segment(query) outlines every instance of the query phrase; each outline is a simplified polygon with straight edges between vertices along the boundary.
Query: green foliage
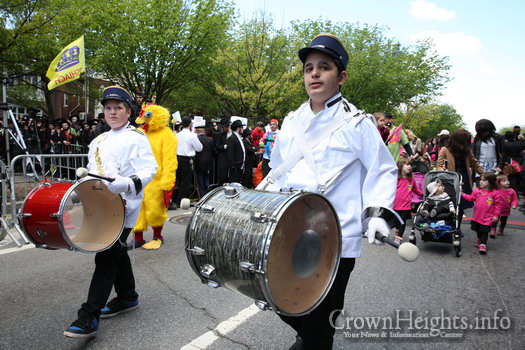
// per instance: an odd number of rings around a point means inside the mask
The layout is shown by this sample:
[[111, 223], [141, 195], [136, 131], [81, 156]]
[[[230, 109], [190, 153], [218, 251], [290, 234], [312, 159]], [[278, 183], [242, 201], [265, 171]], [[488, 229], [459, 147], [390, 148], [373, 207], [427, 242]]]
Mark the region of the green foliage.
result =
[[199, 75], [203, 73], [209, 58], [221, 44], [232, 19], [233, 9], [228, 2], [220, 0], [167, 1], [161, 0], [133, 0], [123, 2], [119, 0], [108, 0], [85, 3], [85, 12], [92, 14], [85, 18], [86, 38], [86, 46], [90, 48], [87, 56], [94, 68], [107, 79], [120, 84], [130, 90], [142, 89], [149, 97], [154, 97], [161, 104], [170, 93], [190, 88]]
[[452, 132], [465, 126], [461, 116], [451, 105], [445, 104], [421, 104], [404, 111], [398, 110], [394, 114], [396, 118], [396, 124], [400, 124], [402, 122], [404, 127], [411, 130], [423, 141], [429, 140], [437, 135], [441, 130], [446, 129]]
[[300, 76], [293, 69], [293, 53], [290, 47], [288, 37], [284, 31], [274, 29], [270, 18], [263, 15], [261, 19], [255, 18], [242, 24], [234, 30], [227, 43], [212, 59], [212, 69], [208, 74], [206, 86], [225, 115], [240, 115], [258, 119], [269, 116], [283, 116], [295, 107], [293, 90], [297, 90], [300, 83]]

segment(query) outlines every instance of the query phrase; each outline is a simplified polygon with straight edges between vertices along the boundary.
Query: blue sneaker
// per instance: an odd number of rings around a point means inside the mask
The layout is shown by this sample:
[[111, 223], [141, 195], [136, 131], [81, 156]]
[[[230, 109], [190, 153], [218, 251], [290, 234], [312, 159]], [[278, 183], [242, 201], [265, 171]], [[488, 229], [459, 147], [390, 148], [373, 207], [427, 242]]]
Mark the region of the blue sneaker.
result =
[[105, 307], [101, 309], [101, 313], [100, 318], [103, 319], [110, 318], [126, 312], [131, 311], [138, 307], [138, 300], [132, 301], [127, 301], [120, 299], [116, 297], [109, 302]]
[[94, 337], [98, 331], [99, 320], [94, 317], [92, 319], [80, 318], [75, 321], [63, 332], [66, 337], [77, 338], [87, 338]]

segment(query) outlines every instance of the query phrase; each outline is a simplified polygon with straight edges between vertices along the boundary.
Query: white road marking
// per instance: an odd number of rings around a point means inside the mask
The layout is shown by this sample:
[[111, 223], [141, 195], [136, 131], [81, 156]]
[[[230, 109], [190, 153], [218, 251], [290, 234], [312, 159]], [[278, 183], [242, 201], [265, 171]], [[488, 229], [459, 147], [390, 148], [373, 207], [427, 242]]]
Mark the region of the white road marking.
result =
[[33, 244], [26, 244], [20, 247], [15, 247], [11, 248], [3, 249], [0, 250], [0, 255], [2, 255], [16, 252], [28, 249], [35, 248], [35, 245]]
[[180, 350], [200, 350], [205, 349], [218, 339], [219, 339], [219, 335], [216, 334], [225, 335], [233, 330], [260, 311], [258, 307], [252, 304], [251, 306], [242, 310], [236, 315], [231, 317], [227, 320], [222, 322], [214, 329], [202, 335], [194, 340], [190, 343], [180, 348]]

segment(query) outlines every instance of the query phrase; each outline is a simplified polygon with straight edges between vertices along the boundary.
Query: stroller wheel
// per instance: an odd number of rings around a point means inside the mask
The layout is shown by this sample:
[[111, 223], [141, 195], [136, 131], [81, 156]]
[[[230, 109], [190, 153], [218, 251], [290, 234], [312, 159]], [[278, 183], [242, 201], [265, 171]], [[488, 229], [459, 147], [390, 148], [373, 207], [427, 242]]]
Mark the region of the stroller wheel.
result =
[[454, 247], [455, 253], [457, 257], [460, 257], [462, 252], [461, 249], [461, 245], [454, 245]]

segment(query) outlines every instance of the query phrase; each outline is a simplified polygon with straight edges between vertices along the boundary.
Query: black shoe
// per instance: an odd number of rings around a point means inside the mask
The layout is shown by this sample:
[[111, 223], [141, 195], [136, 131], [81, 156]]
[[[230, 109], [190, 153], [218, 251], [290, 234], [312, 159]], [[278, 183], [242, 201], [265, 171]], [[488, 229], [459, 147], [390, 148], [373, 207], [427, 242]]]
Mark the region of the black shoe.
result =
[[98, 330], [99, 320], [94, 317], [90, 318], [92, 319], [80, 318], [75, 321], [63, 332], [66, 337], [77, 338], [89, 338], [95, 336]]
[[116, 297], [109, 302], [105, 307], [101, 309], [101, 313], [100, 318], [103, 319], [110, 318], [126, 312], [131, 311], [138, 307], [138, 300], [132, 301], [125, 301]]
[[301, 337], [297, 336], [296, 337], [296, 342], [288, 349], [291, 350], [302, 350], [303, 348], [303, 342]]

